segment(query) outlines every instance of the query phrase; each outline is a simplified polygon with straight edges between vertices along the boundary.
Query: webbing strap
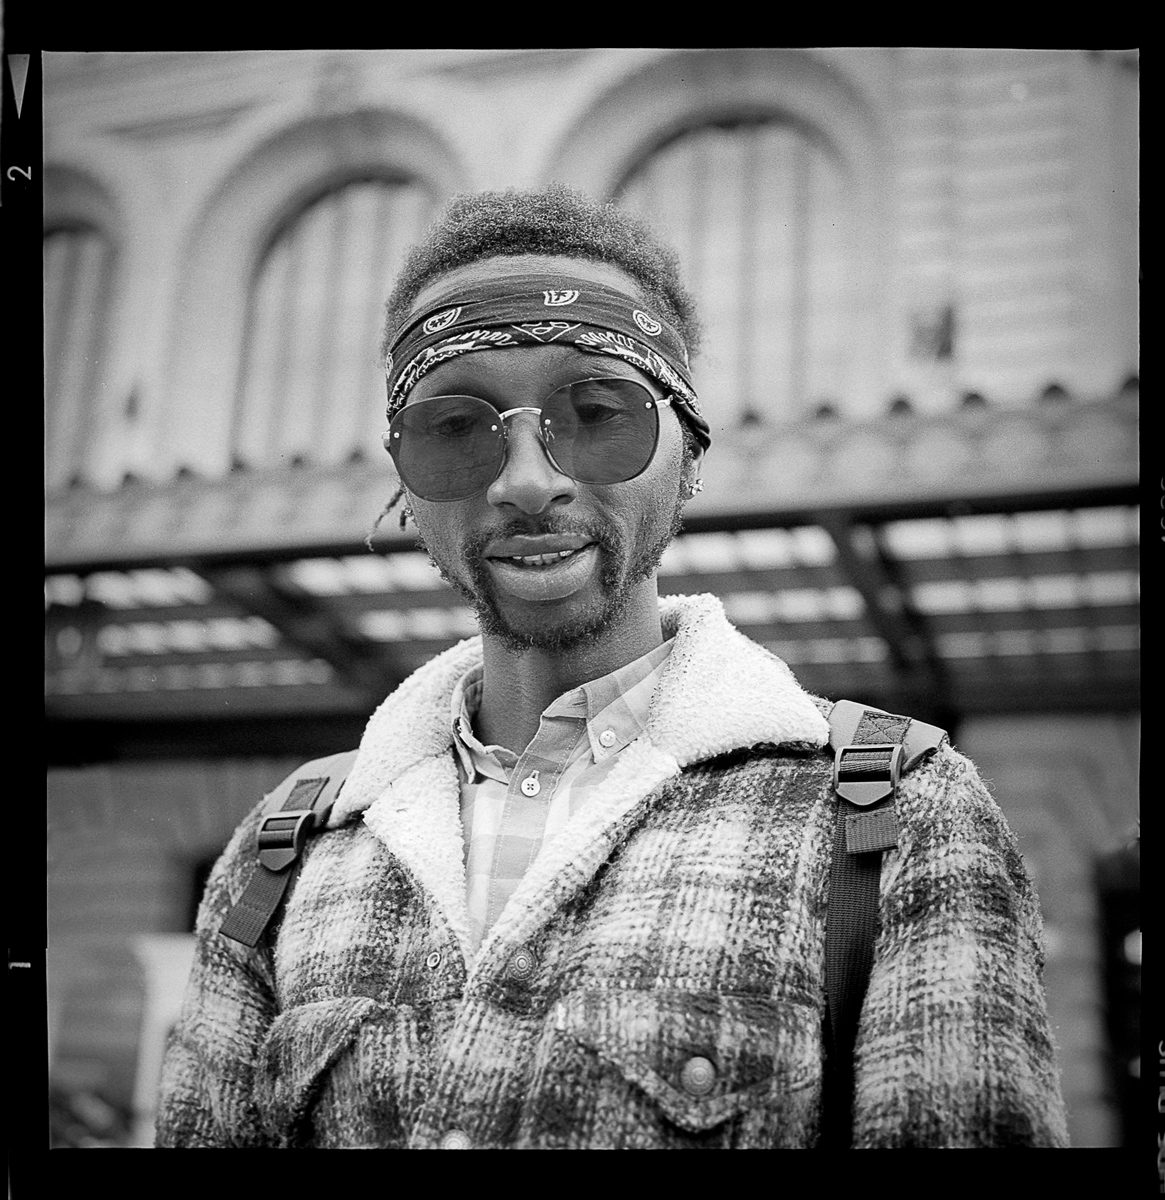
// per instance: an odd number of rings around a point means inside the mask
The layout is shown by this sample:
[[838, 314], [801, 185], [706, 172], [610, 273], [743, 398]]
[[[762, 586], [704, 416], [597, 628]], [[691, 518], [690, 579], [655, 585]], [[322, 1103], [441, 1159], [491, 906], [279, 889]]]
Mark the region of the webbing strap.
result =
[[329, 777], [298, 779], [280, 809], [266, 815], [260, 823], [257, 839], [258, 862], [247, 886], [228, 914], [218, 932], [251, 948], [257, 945], [284, 897], [293, 873], [292, 866], [298, 858], [304, 841], [317, 822], [325, 820], [332, 803], [317, 807]]
[[[854, 1049], [861, 1009], [871, 967], [877, 930], [881, 851], [896, 841], [897, 827], [892, 808], [893, 786], [901, 756], [896, 761], [887, 754], [882, 779], [884, 795], [857, 812], [845, 812], [864, 800], [848, 801], [840, 794], [834, 828], [826, 928], [825, 964], [828, 1010], [826, 1026], [826, 1058], [823, 1085], [823, 1145], [835, 1149], [851, 1144], [854, 1082]], [[875, 745], [888, 748], [902, 743], [911, 724], [910, 719], [867, 709], [842, 701], [846, 707], [838, 715], [839, 733], [831, 713], [832, 744], [837, 747], [839, 780], [846, 779], [845, 745]], [[849, 777], [863, 783], [877, 780], [879, 762], [874, 752], [858, 753], [849, 758]]]

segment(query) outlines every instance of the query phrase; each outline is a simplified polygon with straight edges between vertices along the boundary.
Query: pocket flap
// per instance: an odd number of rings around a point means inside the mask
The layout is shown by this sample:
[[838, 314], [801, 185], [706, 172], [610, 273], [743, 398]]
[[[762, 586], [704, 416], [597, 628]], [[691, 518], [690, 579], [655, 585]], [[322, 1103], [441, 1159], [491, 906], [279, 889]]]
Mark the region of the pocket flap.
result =
[[671, 1122], [693, 1132], [707, 1130], [735, 1115], [771, 1089], [792, 1090], [808, 1084], [820, 1070], [818, 1013], [811, 1006], [747, 996], [652, 990], [644, 991], [576, 993], [560, 1001], [557, 1016], [559, 1028], [584, 1045], [651, 1097]]
[[325, 1075], [350, 1046], [363, 1022], [380, 1007], [369, 997], [354, 996], [328, 999], [297, 1006], [279, 1014], [274, 1021], [260, 1050], [256, 1080], [256, 1098], [271, 1130], [289, 1142], [313, 1103]]

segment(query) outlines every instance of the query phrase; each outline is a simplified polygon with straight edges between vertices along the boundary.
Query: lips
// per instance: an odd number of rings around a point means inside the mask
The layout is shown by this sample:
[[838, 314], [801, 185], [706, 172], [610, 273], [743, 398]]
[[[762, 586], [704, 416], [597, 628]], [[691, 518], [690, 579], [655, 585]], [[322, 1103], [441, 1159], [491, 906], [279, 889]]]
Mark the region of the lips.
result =
[[528, 566], [549, 565], [568, 557], [590, 543], [591, 539], [579, 534], [544, 534], [540, 535], [520, 535], [490, 543], [485, 547], [484, 556], [488, 559], [517, 562]]
[[[516, 545], [511, 541], [491, 547], [486, 561], [494, 581], [502, 591], [525, 601], [540, 602], [563, 599], [587, 586], [597, 572], [598, 552], [596, 544], [580, 539], [572, 539], [577, 545], [561, 545], [561, 539], [526, 539], [524, 545]], [[531, 541], [543, 542], [557, 540], [560, 544], [552, 549], [542, 545], [536, 548], [530, 546]]]

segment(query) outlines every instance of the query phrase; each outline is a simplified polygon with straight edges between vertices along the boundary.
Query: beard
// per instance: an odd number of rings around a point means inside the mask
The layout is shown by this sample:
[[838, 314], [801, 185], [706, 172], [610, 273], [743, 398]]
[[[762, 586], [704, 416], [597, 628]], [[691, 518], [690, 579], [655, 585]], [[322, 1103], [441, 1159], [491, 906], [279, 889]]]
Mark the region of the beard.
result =
[[[654, 574], [667, 547], [682, 528], [683, 492], [678, 490], [668, 526], [662, 533], [650, 534], [651, 515], [645, 513], [638, 546], [632, 548], [620, 530], [598, 524], [557, 521], [513, 521], [503, 528], [464, 539], [458, 550], [468, 576], [464, 579], [437, 560], [421, 537], [418, 542], [440, 574], [474, 609], [482, 634], [496, 639], [515, 654], [535, 650], [559, 653], [579, 648], [592, 642], [621, 617], [637, 585]], [[521, 534], [581, 534], [596, 545], [599, 555], [598, 596], [584, 610], [557, 624], [535, 619], [529, 628], [517, 628], [502, 610], [483, 551], [492, 540]]]

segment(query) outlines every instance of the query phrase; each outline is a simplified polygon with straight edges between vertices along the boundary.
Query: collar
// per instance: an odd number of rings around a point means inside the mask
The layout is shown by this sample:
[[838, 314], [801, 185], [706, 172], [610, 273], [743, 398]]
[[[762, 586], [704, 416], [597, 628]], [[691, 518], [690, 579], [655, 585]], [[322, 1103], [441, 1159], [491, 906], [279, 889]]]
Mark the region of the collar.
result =
[[[779, 746], [822, 747], [828, 740], [828, 723], [811, 696], [800, 687], [786, 663], [735, 629], [727, 619], [719, 598], [705, 595], [661, 597], [660, 612], [665, 638], [675, 638], [651, 702], [642, 738], [675, 759], [681, 768], [723, 753], [763, 743]], [[368, 808], [402, 773], [429, 760], [446, 757], [454, 742], [450, 718], [453, 691], [471, 669], [482, 664], [482, 639], [476, 637], [460, 642], [418, 669], [379, 705], [368, 722], [354, 764], [328, 823], [335, 827]]]
[[[654, 683], [674, 644], [674, 638], [666, 640], [649, 652], [603, 676], [561, 694], [548, 705], [541, 716], [577, 718], [584, 721], [592, 759], [599, 762], [617, 753], [642, 733], [647, 720]], [[451, 700], [452, 744], [467, 778], [473, 779], [475, 771], [504, 782], [519, 757], [514, 751], [504, 746], [483, 744], [474, 733], [473, 725], [478, 712], [483, 684], [483, 668], [478, 664], [470, 668], [454, 687]]]

